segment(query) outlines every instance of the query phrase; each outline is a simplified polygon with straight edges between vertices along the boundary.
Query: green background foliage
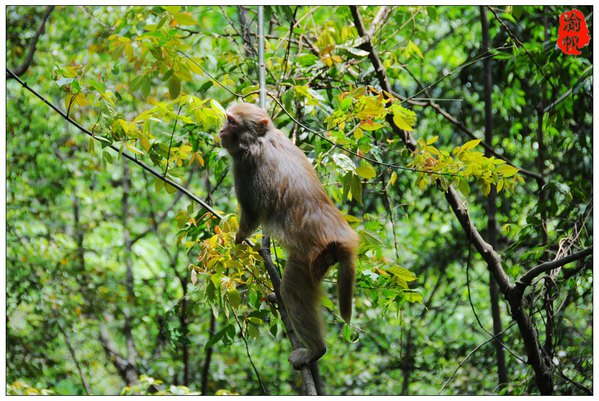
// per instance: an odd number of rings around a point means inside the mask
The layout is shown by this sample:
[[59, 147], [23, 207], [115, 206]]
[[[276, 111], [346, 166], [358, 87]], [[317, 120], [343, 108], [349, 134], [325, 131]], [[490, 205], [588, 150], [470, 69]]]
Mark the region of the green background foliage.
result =
[[[268, 394], [298, 394], [301, 380], [286, 361], [290, 348], [277, 309], [264, 298], [273, 289], [256, 249], [233, 245], [237, 214], [228, 157], [217, 141], [226, 106], [237, 101], [257, 102], [256, 8], [241, 6], [58, 6], [51, 12], [35, 48], [34, 59], [20, 78], [94, 135], [88, 137], [12, 79], [7, 80], [6, 125], [7, 154], [6, 213], [7, 228], [6, 283], [7, 392], [11, 394], [262, 394], [261, 380]], [[507, 383], [498, 383], [496, 354], [489, 333], [493, 330], [488, 269], [444, 200], [449, 185], [456, 187], [473, 223], [486, 238], [493, 229], [505, 271], [513, 281], [535, 265], [592, 245], [592, 47], [585, 47], [579, 57], [566, 56], [555, 46], [560, 15], [567, 7], [520, 6], [488, 9], [490, 51], [483, 48], [480, 7], [426, 7], [358, 7], [393, 91], [383, 91], [348, 7], [268, 5], [265, 9], [267, 86], [270, 113], [277, 127], [287, 133], [310, 159], [327, 191], [361, 237], [353, 323], [347, 326], [337, 314], [334, 271], [325, 279], [323, 304], [328, 352], [319, 364], [328, 394], [539, 394], [520, 334], [504, 298], [497, 304], [503, 320]], [[592, 392], [592, 271], [589, 257], [535, 281], [526, 291], [527, 308], [551, 364], [556, 395]], [[21, 66], [47, 9], [41, 6], [7, 6], [7, 68]], [[176, 189], [121, 156], [126, 152], [209, 203], [226, 217], [219, 221]], [[485, 116], [483, 65], [491, 59], [493, 134], [490, 154], [484, 150]], [[409, 151], [387, 120], [416, 137], [416, 151]], [[281, 271], [286, 255], [275, 243], [272, 256]], [[496, 212], [488, 208], [496, 193]], [[592, 8], [579, 8], [587, 17]]]

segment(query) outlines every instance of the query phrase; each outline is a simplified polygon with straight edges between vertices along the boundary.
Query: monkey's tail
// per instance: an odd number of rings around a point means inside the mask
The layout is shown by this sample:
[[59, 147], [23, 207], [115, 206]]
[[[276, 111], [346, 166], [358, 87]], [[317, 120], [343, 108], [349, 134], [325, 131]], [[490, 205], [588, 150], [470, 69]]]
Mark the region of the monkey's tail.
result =
[[348, 323], [350, 322], [352, 313], [352, 304], [355, 276], [356, 260], [356, 256], [354, 252], [340, 247], [337, 252], [338, 268], [338, 278], [337, 282], [339, 307], [342, 318]]

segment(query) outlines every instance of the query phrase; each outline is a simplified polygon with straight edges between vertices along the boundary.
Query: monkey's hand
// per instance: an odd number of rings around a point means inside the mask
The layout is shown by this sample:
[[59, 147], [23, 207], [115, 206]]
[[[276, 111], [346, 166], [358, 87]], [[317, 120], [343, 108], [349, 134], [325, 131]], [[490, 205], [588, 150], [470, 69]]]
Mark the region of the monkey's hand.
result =
[[245, 240], [246, 240], [246, 236], [241, 234], [242, 233], [238, 232], [237, 233], [235, 237], [235, 244], [239, 245], [240, 244]]

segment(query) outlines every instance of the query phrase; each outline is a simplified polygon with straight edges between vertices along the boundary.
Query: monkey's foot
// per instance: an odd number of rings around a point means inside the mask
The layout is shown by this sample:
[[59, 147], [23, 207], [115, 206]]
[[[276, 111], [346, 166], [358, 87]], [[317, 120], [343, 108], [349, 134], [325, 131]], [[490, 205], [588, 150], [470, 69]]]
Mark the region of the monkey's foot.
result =
[[294, 369], [300, 369], [304, 365], [306, 365], [321, 358], [326, 352], [326, 346], [320, 352], [314, 353], [310, 353], [308, 349], [304, 348], [299, 348], [292, 351], [288, 359]]
[[265, 300], [269, 302], [276, 303], [277, 301], [276, 295], [273, 291], [265, 296]]
[[308, 349], [304, 348], [299, 348], [292, 351], [289, 357], [289, 361], [294, 369], [299, 369], [304, 365], [308, 364], [310, 361], [310, 355]]

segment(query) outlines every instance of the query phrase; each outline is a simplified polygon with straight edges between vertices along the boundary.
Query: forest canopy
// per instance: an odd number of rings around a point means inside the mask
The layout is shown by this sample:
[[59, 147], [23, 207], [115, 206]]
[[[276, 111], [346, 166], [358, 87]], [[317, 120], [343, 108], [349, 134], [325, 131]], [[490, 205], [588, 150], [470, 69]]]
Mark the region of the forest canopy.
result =
[[[593, 28], [592, 7], [536, 6], [263, 6], [198, 6], [6, 6], [6, 390], [7, 394], [108, 395], [118, 394], [291, 395], [295, 394], [380, 395], [593, 394], [592, 164], [593, 48], [587, 37]], [[296, 345], [280, 298], [273, 299], [288, 256], [275, 237], [266, 242], [261, 229], [251, 237], [251, 244], [234, 244], [240, 217], [230, 158], [218, 138], [228, 106], [243, 102], [258, 103], [262, 89], [271, 121], [308, 157], [327, 193], [360, 238], [351, 324], [343, 321], [338, 311], [335, 268], [324, 278], [322, 302], [327, 352], [316, 364], [297, 372], [287, 360]]]

